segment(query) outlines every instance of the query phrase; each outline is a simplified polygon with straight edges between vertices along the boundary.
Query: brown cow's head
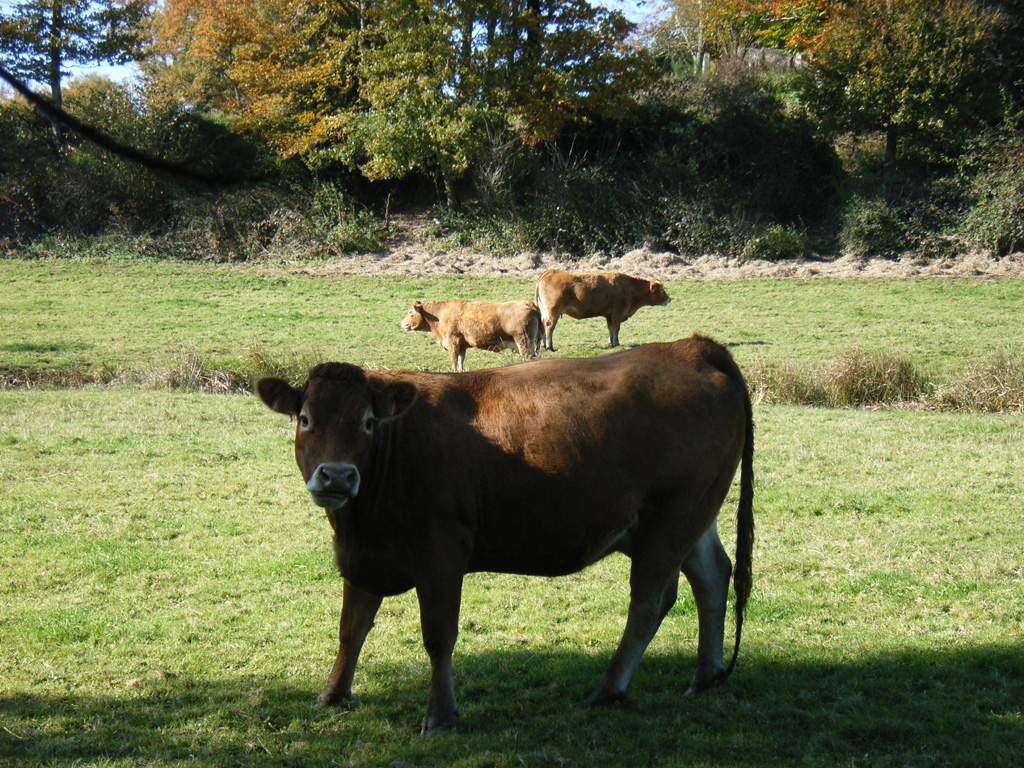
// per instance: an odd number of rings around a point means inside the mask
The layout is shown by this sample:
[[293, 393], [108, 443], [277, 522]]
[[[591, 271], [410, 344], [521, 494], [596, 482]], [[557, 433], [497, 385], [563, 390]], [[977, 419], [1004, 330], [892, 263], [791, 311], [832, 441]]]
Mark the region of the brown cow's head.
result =
[[661, 282], [657, 280], [651, 280], [649, 284], [649, 301], [651, 306], [663, 306], [668, 304], [671, 300]]
[[274, 411], [297, 418], [295, 445], [296, 460], [314, 504], [330, 509], [339, 509], [358, 494], [361, 474], [366, 468], [378, 428], [406, 413], [416, 399], [418, 389], [410, 382], [398, 381], [390, 383], [368, 380], [362, 368], [350, 364], [326, 363], [313, 368], [305, 385], [298, 390], [280, 378], [262, 378], [256, 386], [261, 400]]
[[422, 301], [416, 300], [400, 324], [403, 330], [412, 331], [429, 331], [429, 326], [425, 316]]

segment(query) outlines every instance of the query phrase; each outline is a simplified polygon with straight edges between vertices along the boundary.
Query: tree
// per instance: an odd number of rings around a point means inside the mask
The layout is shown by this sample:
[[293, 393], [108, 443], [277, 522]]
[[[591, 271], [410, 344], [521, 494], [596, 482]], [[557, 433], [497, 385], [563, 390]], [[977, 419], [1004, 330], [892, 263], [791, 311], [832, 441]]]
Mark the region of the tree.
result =
[[647, 31], [646, 38], [657, 55], [676, 66], [676, 62], [689, 62], [695, 75], [708, 71], [708, 59], [743, 59], [751, 47], [763, 47], [784, 50], [794, 53], [803, 50], [814, 37], [829, 14], [829, 10], [836, 0], [670, 0], [663, 8], [656, 21]]
[[618, 13], [593, 7], [585, 0], [239, 0], [167, 0], [156, 17], [155, 42], [162, 59], [152, 71], [155, 82], [177, 91], [181, 100], [219, 108], [264, 131], [284, 156], [300, 156], [315, 168], [339, 163], [359, 169], [369, 179], [396, 179], [417, 171], [440, 177], [448, 190], [466, 171], [489, 136], [500, 131], [528, 144], [551, 140], [570, 122], [623, 115], [632, 92], [652, 74], [645, 55], [625, 42], [633, 27]]
[[[0, 14], [0, 61], [6, 69], [25, 80], [33, 80], [49, 85], [53, 106], [62, 108], [62, 81], [70, 74], [67, 65], [103, 62], [122, 64], [142, 56], [141, 23], [147, 12], [147, 4], [142, 0], [20, 0], [9, 14]], [[64, 142], [60, 123], [53, 122], [53, 130], [58, 146]]]
[[451, 200], [452, 183], [465, 173], [492, 135], [510, 135], [530, 145], [555, 139], [571, 121], [583, 123], [594, 117], [623, 118], [631, 96], [652, 74], [645, 55], [625, 42], [633, 27], [620, 14], [593, 7], [584, 0], [520, 0], [516, 2], [390, 0], [377, 4], [375, 23], [360, 60], [360, 95], [362, 103], [345, 117], [346, 139], [340, 150], [370, 178], [397, 178], [415, 169], [440, 175]]
[[995, 67], [994, 34], [1001, 19], [997, 13], [971, 0], [846, 0], [825, 27], [810, 52], [810, 68], [803, 98], [827, 128], [833, 131], [884, 131], [886, 138], [886, 163], [895, 163], [900, 145], [910, 141], [948, 156], [967, 132], [975, 128], [998, 109], [997, 79], [992, 76]]

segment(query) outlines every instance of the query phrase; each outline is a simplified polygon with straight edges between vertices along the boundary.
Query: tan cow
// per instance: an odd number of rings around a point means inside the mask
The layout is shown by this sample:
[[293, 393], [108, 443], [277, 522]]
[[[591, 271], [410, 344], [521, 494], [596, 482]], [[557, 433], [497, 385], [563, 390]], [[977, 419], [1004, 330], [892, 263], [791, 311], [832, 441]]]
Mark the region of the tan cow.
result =
[[553, 351], [552, 335], [559, 318], [564, 314], [576, 319], [603, 317], [607, 320], [610, 347], [619, 346], [619, 329], [622, 322], [628, 319], [641, 307], [666, 305], [671, 301], [661, 282], [634, 277], [618, 272], [590, 273], [575, 273], [549, 268], [539, 277], [535, 291], [535, 301], [540, 310], [544, 333], [544, 348]]
[[[344, 579], [338, 653], [318, 706], [350, 698], [357, 659], [383, 598], [416, 589], [431, 677], [423, 731], [451, 725], [457, 710], [452, 675], [452, 655], [458, 632], [462, 583], [466, 573], [485, 571], [548, 576], [574, 573], [616, 551], [631, 557], [630, 602], [621, 642], [590, 702], [602, 706], [625, 699], [628, 682], [654, 634], [676, 600], [680, 571], [690, 583], [698, 613], [697, 669], [688, 690], [696, 693], [724, 680], [733, 669], [739, 648], [744, 607], [750, 591], [753, 532], [753, 427], [748, 389], [729, 352], [714, 342], [697, 336], [671, 343], [651, 344], [586, 359], [551, 359], [460, 374], [365, 370], [333, 362], [313, 368], [301, 389], [275, 377], [259, 381], [258, 395], [272, 410], [297, 418], [294, 454], [312, 501], [325, 509], [334, 533], [335, 560]], [[717, 534], [716, 519], [740, 467], [735, 577], [735, 642], [728, 667], [723, 664], [724, 625], [731, 564]]]
[[470, 347], [496, 351], [516, 348], [524, 361], [535, 358], [539, 350], [541, 331], [540, 314], [536, 305], [527, 299], [500, 303], [454, 299], [450, 300], [427, 302], [415, 301], [400, 325], [406, 331], [428, 331], [442, 348], [449, 353], [453, 371], [463, 371], [465, 354]]

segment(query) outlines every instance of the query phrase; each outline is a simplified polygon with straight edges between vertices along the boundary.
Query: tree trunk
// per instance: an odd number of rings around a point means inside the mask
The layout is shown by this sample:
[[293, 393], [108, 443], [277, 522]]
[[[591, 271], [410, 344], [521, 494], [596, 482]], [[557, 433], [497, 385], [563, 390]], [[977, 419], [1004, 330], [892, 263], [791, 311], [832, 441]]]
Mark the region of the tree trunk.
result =
[[897, 125], [890, 122], [886, 129], [885, 161], [886, 165], [894, 165], [896, 161], [897, 157], [898, 129]]
[[[51, 91], [51, 102], [58, 110], [62, 109], [61, 70], [62, 62], [62, 49], [64, 29], [63, 9], [58, 2], [53, 9], [49, 33], [48, 58], [48, 78]], [[60, 121], [54, 118], [48, 117], [58, 150], [64, 147], [63, 126]]]

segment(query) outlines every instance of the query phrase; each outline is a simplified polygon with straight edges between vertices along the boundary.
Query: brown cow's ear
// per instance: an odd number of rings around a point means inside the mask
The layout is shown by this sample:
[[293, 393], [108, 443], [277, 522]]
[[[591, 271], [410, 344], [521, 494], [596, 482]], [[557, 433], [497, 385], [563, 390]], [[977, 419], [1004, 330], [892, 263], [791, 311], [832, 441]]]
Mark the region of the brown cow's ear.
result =
[[382, 423], [396, 419], [405, 414], [412, 406], [418, 395], [418, 389], [413, 383], [401, 381], [379, 387], [372, 387], [374, 398], [374, 411], [377, 418]]
[[282, 379], [274, 377], [267, 377], [258, 381], [256, 389], [259, 397], [271, 410], [289, 416], [296, 416], [302, 408], [302, 393]]

